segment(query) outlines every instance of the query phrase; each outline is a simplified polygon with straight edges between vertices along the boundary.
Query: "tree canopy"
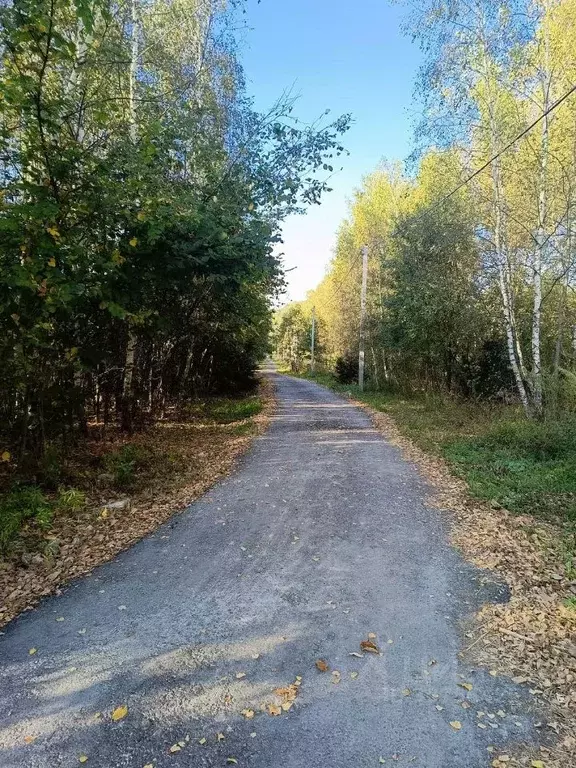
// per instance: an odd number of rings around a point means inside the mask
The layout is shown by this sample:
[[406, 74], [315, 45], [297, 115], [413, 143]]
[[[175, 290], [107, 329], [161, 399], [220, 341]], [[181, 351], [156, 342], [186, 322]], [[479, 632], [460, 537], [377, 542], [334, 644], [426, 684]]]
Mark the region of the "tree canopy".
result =
[[293, 99], [283, 96], [265, 115], [255, 111], [245, 89], [234, 32], [242, 10], [241, 3], [204, 0], [15, 0], [0, 5], [0, 416], [6, 445], [23, 457], [40, 455], [50, 438], [71, 436], [85, 428], [88, 416], [109, 420], [117, 414], [128, 431], [145, 416], [162, 413], [168, 402], [195, 394], [247, 387], [257, 360], [267, 351], [272, 301], [283, 283], [281, 262], [273, 251], [284, 217], [320, 200], [327, 187], [328, 168], [344, 150], [339, 139], [349, 124], [346, 116], [309, 127], [295, 117]]

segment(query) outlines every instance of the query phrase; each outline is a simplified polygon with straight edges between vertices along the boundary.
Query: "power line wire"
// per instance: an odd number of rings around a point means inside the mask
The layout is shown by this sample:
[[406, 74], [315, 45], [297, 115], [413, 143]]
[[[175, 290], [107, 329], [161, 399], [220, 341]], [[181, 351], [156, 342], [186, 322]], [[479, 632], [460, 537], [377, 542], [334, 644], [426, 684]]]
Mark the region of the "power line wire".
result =
[[[545, 118], [571, 96], [576, 90], [576, 83], [551, 105], [529, 125], [511, 140], [480, 167], [454, 188], [454, 189], [415, 218], [419, 218], [429, 214], [430, 210], [442, 205], [478, 176], [507, 151], [525, 136]], [[337, 280], [335, 286], [340, 294], [341, 299], [343, 296], [343, 284], [348, 278], [358, 260], [358, 253], [356, 259], [352, 261], [349, 269], [345, 275], [343, 280]], [[336, 304], [336, 300], [334, 299], [328, 304], [328, 308], [332, 308]]]
[[559, 106], [576, 91], [576, 83], [564, 94], [551, 105], [535, 120], [520, 133], [516, 136], [497, 153], [487, 161], [454, 189], [434, 205], [441, 205], [453, 196], [471, 181], [488, 168], [491, 164], [512, 147], [555, 109]]

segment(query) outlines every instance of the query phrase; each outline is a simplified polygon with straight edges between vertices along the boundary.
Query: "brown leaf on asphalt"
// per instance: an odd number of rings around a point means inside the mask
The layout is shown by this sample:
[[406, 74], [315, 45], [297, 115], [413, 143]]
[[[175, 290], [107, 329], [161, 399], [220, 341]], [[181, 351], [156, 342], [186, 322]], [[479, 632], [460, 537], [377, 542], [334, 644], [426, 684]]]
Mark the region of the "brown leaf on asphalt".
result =
[[371, 632], [369, 633], [368, 634], [368, 639], [370, 640], [374, 640], [378, 637], [377, 636], [375, 633]]
[[249, 709], [245, 709], [241, 711], [241, 714], [247, 719], [253, 719], [255, 715], [255, 714], [254, 710]]
[[380, 651], [379, 647], [371, 640], [364, 640], [360, 642], [360, 647], [363, 651], [379, 655]]
[[320, 659], [315, 662], [315, 665], [320, 672], [326, 672], [330, 669], [329, 668], [328, 664], [322, 659]]
[[36, 740], [37, 736], [28, 735], [24, 737], [24, 741], [26, 744], [30, 744], [34, 742]]
[[269, 704], [268, 703], [267, 708], [268, 713], [272, 716], [277, 716], [281, 715], [282, 711], [281, 707], [278, 706], [274, 704]]

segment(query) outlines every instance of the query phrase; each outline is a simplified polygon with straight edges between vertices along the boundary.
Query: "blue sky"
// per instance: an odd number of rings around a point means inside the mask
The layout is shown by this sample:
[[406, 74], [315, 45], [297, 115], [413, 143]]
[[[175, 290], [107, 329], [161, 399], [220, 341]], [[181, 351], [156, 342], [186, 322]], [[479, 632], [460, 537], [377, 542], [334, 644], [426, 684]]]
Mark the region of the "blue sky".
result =
[[299, 300], [322, 279], [333, 250], [337, 228], [347, 211], [347, 202], [364, 176], [376, 167], [381, 160], [405, 159], [412, 149], [413, 109], [412, 98], [416, 73], [420, 60], [419, 50], [401, 30], [404, 13], [401, 7], [384, 0], [273, 0], [248, 0], [248, 29], [244, 37], [243, 59], [249, 92], [254, 96], [257, 108], [266, 109], [289, 87], [300, 96], [295, 110], [303, 120], [313, 120], [328, 108], [334, 117], [345, 112], [353, 113], [354, 125], [343, 141], [351, 155], [342, 161], [343, 170], [331, 180], [333, 191], [326, 196], [322, 205], [309, 209], [308, 215], [289, 218], [284, 228], [285, 267], [298, 267], [289, 273], [289, 299]]

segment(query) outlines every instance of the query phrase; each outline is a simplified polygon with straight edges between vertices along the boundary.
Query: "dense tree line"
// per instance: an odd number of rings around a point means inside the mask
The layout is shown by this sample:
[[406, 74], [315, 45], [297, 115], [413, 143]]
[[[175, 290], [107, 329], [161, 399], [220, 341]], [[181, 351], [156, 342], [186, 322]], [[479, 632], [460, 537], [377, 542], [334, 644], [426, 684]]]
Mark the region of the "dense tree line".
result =
[[234, 36], [241, 7], [218, 0], [3, 0], [0, 4], [0, 416], [3, 445], [14, 458], [37, 457], [53, 438], [71, 440], [93, 418], [107, 422], [117, 419], [129, 431], [145, 417], [161, 414], [170, 402], [197, 394], [246, 387], [268, 344], [271, 301], [283, 284], [281, 266], [273, 251], [283, 217], [321, 199], [330, 159], [341, 153], [340, 136], [347, 126], [347, 117], [312, 128], [293, 118], [293, 102], [284, 97], [266, 114], [257, 114], [246, 94]]
[[531, 417], [576, 407], [576, 244], [575, 240], [576, 168], [576, 2], [572, 0], [455, 0], [426, 0], [409, 4], [408, 27], [425, 52], [418, 90], [424, 117], [418, 128], [415, 167], [383, 166], [366, 178], [352, 200], [349, 217], [340, 227], [334, 259], [323, 282], [301, 305], [283, 310], [277, 321], [278, 351], [295, 368], [306, 363], [312, 306], [316, 307], [318, 340], [324, 351], [324, 364], [351, 374], [358, 354], [360, 296], [360, 246], [369, 247], [367, 363], [372, 386], [390, 385], [405, 391], [432, 389], [468, 396], [517, 398]]

